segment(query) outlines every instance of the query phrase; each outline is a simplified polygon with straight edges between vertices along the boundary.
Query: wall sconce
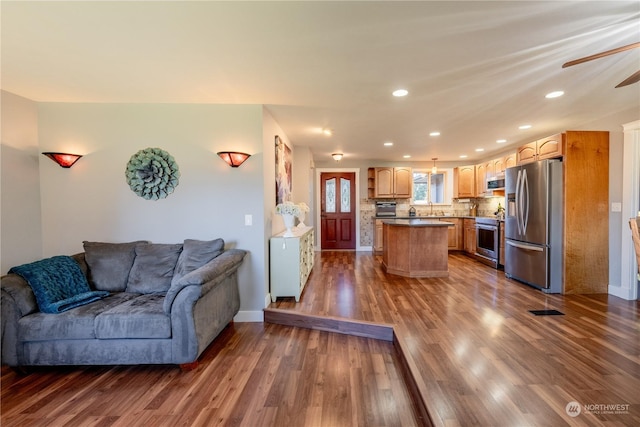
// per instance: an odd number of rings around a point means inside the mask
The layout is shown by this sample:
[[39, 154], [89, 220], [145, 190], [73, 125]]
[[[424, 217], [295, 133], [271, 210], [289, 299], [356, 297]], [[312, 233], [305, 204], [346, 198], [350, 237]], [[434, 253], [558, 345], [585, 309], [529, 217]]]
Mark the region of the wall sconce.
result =
[[343, 154], [341, 153], [334, 153], [331, 155], [336, 162], [340, 161], [343, 158]]
[[82, 157], [82, 155], [70, 154], [66, 153], [50, 152], [43, 152], [42, 154], [48, 157], [64, 168], [70, 168], [76, 161]]
[[431, 174], [436, 174], [437, 172], [436, 162], [437, 158], [432, 158], [433, 162], [433, 166], [431, 170]]
[[218, 152], [217, 155], [225, 161], [229, 165], [232, 167], [238, 167], [246, 160], [250, 157], [250, 154], [239, 152], [223, 151], [225, 152]]

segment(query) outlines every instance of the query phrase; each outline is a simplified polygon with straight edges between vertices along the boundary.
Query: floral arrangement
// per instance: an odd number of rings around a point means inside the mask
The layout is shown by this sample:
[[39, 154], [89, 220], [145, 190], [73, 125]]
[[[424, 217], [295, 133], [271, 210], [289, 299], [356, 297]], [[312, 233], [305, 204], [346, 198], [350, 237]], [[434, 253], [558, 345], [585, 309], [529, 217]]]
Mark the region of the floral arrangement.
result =
[[287, 201], [288, 202], [281, 203], [276, 206], [276, 213], [281, 215], [288, 214], [295, 216], [297, 216], [301, 213], [301, 209], [299, 205], [294, 204], [293, 202]]
[[306, 203], [302, 202], [298, 204], [298, 206], [301, 212], [304, 213], [309, 212], [310, 210], [309, 206]]

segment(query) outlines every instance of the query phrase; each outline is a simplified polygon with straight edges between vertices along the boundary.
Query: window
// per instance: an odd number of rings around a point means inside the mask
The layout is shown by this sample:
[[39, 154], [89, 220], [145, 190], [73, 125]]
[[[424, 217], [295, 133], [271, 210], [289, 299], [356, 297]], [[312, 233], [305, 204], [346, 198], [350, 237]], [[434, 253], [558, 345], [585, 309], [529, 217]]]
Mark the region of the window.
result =
[[413, 170], [413, 204], [427, 204], [431, 203], [436, 204], [451, 204], [450, 196], [448, 202], [446, 195], [446, 181], [447, 171], [439, 171], [435, 174], [433, 174], [429, 171], [421, 170]]

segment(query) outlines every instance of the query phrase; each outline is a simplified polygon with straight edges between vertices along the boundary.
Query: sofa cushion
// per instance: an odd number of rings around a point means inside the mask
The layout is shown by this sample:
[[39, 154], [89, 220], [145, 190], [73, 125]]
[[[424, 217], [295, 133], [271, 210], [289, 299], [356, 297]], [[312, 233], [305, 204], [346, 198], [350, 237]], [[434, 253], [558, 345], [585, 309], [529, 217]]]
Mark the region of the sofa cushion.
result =
[[126, 292], [143, 293], [141, 294], [160, 292], [165, 292], [169, 289], [178, 258], [182, 250], [182, 244], [146, 244], [136, 246], [135, 250], [136, 256], [130, 272], [126, 288]]
[[98, 339], [161, 338], [171, 338], [171, 321], [169, 316], [164, 313], [163, 308], [164, 294], [144, 294], [104, 311], [96, 317], [95, 326], [95, 334]]
[[204, 265], [222, 253], [224, 249], [224, 240], [220, 238], [209, 241], [205, 241], [192, 239], [185, 239], [183, 245], [183, 249], [178, 259], [172, 280], [172, 284], [176, 283], [179, 279], [190, 272], [195, 270]]
[[131, 299], [136, 298], [139, 294], [115, 293], [103, 299], [57, 314], [50, 314], [39, 312], [22, 317], [18, 323], [19, 341], [41, 341], [63, 339], [95, 339], [94, 323], [96, 316], [109, 309]]
[[118, 292], [124, 291], [127, 285], [129, 274], [135, 258], [135, 247], [139, 244], [148, 244], [148, 241], [137, 241], [125, 243], [108, 243], [83, 241], [86, 262], [89, 267], [89, 283], [94, 289]]

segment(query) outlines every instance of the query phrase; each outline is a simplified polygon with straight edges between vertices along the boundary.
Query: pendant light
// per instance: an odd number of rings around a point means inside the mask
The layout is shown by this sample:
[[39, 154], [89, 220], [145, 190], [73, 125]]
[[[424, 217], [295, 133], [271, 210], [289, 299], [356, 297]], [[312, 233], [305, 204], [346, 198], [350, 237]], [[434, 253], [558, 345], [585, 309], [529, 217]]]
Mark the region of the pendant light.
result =
[[431, 174], [436, 174], [437, 172], [436, 162], [437, 158], [432, 158], [433, 162], [433, 166], [431, 170]]

